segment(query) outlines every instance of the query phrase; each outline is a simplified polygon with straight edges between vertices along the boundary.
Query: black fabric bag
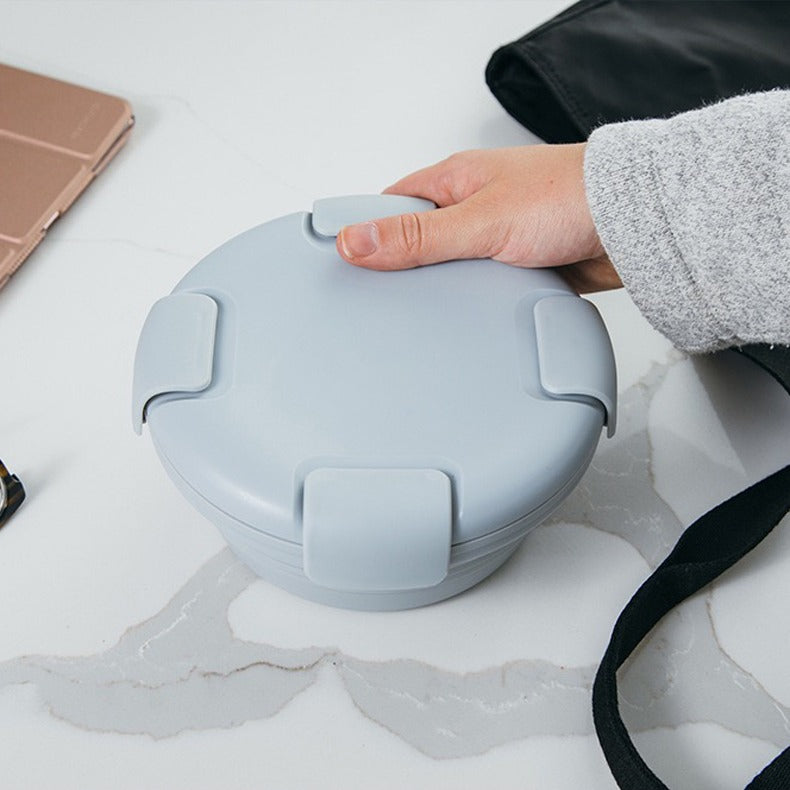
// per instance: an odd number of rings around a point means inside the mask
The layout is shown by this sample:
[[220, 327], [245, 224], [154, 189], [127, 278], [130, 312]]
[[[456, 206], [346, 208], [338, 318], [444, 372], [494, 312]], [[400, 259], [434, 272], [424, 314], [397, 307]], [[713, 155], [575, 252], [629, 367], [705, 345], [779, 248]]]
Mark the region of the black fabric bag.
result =
[[[628, 119], [664, 117], [743, 93], [790, 86], [790, 2], [755, 0], [582, 0], [540, 27], [494, 52], [486, 71], [487, 84], [511, 116], [549, 143], [582, 142], [598, 125]], [[686, 530], [668, 557], [641, 586], [619, 617], [595, 679], [593, 691], [593, 715], [599, 740], [617, 783], [624, 790], [667, 790], [638, 754], [620, 716], [615, 673], [642, 640], [667, 612], [724, 572], [758, 544], [790, 509], [790, 469], [789, 465], [711, 510]], [[790, 347], [749, 346], [737, 350], [773, 375], [790, 395]], [[790, 790], [790, 747], [750, 782], [748, 790]]]
[[738, 94], [790, 86], [790, 2], [775, 0], [582, 0], [535, 30], [495, 51], [486, 69], [486, 83], [509, 114], [548, 143], [583, 142], [596, 126], [621, 120], [664, 117]]

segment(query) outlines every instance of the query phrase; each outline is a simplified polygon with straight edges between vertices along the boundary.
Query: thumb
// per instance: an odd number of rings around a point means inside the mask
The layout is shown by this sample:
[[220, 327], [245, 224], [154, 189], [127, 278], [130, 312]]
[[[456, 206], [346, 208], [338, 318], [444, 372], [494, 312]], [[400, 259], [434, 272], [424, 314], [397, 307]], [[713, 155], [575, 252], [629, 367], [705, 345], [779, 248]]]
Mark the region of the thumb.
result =
[[426, 212], [412, 213], [365, 222], [343, 228], [337, 238], [337, 250], [344, 259], [353, 264], [377, 270], [403, 269], [462, 258], [489, 257], [497, 247], [494, 225], [487, 219], [486, 212], [476, 211], [468, 200], [458, 204]]

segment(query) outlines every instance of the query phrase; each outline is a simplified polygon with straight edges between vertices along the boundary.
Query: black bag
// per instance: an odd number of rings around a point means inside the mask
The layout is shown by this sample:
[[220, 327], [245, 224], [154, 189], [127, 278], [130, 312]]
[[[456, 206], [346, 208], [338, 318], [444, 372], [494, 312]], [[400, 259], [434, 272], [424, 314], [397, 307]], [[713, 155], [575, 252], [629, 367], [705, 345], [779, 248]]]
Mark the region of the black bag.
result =
[[664, 117], [738, 94], [790, 86], [790, 3], [777, 0], [582, 0], [535, 30], [494, 52], [486, 69], [486, 83], [509, 114], [548, 143], [582, 142], [599, 125], [623, 120]]
[[[581, 0], [539, 28], [494, 52], [486, 71], [486, 82], [511, 116], [549, 143], [582, 142], [597, 126], [619, 120], [664, 117], [734, 95], [790, 85], [790, 2], [683, 0]], [[790, 509], [790, 466], [786, 467], [710, 511], [686, 530], [669, 556], [637, 591], [617, 621], [593, 686], [593, 716], [598, 737], [617, 784], [624, 790], [667, 790], [639, 756], [619, 714], [615, 673], [641, 641], [668, 611], [724, 572], [758, 544]], [[737, 350], [771, 373], [790, 395], [790, 347], [749, 346]], [[748, 790], [787, 790], [790, 786], [790, 747], [749, 783]]]

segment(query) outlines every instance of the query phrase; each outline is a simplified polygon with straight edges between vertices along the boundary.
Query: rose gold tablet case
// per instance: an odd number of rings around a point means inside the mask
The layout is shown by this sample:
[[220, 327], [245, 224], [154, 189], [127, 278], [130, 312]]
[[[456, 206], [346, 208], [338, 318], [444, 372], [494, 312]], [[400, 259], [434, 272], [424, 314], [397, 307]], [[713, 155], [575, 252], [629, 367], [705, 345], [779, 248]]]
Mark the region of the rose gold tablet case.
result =
[[75, 85], [0, 64], [0, 289], [44, 236], [48, 228], [71, 204], [120, 149], [135, 122], [130, 105], [122, 99]]

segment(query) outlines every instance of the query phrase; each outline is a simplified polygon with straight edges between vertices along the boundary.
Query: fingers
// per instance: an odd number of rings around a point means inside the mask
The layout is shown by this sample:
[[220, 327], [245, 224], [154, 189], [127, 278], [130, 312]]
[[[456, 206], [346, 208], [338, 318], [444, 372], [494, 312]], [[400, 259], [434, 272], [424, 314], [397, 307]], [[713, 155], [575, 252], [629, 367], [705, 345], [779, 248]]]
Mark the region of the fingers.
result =
[[419, 170], [406, 176], [384, 190], [384, 194], [395, 194], [421, 197], [431, 200], [441, 207], [449, 206], [463, 201], [483, 186], [486, 181], [483, 163], [486, 152], [471, 151], [455, 154], [436, 164]]
[[489, 257], [495, 254], [501, 232], [497, 222], [488, 212], [470, 205], [471, 201], [433, 211], [407, 214], [363, 223], [343, 228], [337, 238], [337, 251], [346, 260], [357, 265], [380, 270], [405, 269], [460, 258]]
[[492, 223], [490, 212], [474, 207], [468, 199], [486, 184], [485, 160], [487, 152], [473, 151], [455, 154], [443, 161], [410, 174], [384, 190], [385, 194], [410, 195], [429, 199], [440, 207], [438, 211], [408, 214], [364, 223], [344, 228], [337, 237], [337, 250], [343, 258], [354, 264], [375, 269], [402, 269], [465, 257], [488, 257], [496, 247], [496, 225], [502, 223]]

